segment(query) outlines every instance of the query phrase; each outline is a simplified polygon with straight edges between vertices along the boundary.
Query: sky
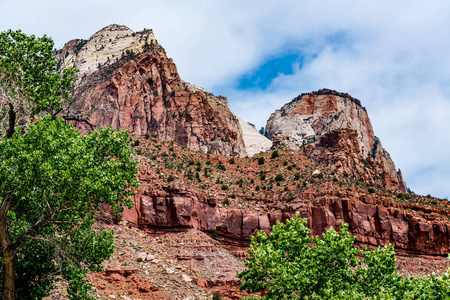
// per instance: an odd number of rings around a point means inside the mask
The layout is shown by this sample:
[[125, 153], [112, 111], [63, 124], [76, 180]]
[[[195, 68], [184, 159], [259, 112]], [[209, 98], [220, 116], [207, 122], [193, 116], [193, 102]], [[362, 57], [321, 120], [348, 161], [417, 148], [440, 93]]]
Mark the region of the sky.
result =
[[214, 94], [226, 96], [234, 112], [247, 121], [255, 124], [258, 129], [264, 126], [271, 113], [302, 93], [327, 88], [347, 93], [360, 100], [367, 110], [375, 132], [403, 175], [409, 188], [418, 194], [449, 198], [450, 192], [450, 1], [402, 1], [366, 0], [276, 1], [230, 0], [202, 1], [180, 0], [152, 1], [80, 0], [76, 1], [32, 0], [0, 0], [0, 30], [19, 29], [28, 34], [49, 35], [54, 39], [56, 48], [61, 48], [65, 42], [75, 38], [87, 39], [98, 30], [112, 23], [125, 25], [136, 31], [151, 27], [157, 39], [175, 63], [182, 79], [205, 88]]

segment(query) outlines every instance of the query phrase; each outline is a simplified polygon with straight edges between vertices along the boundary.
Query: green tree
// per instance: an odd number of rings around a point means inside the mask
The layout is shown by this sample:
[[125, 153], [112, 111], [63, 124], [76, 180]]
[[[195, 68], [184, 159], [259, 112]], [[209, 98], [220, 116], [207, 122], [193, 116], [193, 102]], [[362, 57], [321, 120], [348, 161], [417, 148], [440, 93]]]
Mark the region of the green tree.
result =
[[348, 233], [348, 224], [341, 224], [339, 234], [332, 227], [320, 237], [311, 237], [306, 226], [306, 220], [301, 219], [298, 212], [295, 217], [289, 220], [284, 224], [279, 222], [274, 226], [270, 235], [260, 231], [253, 237], [249, 251], [250, 259], [244, 262], [247, 268], [237, 276], [244, 281], [240, 288], [249, 292], [265, 291], [267, 293], [260, 299], [447, 299], [450, 295], [450, 281], [446, 272], [442, 277], [431, 276], [423, 278], [417, 277], [408, 277], [404, 279], [396, 272], [395, 253], [392, 246], [380, 247], [371, 251], [362, 251], [363, 260], [356, 255], [362, 250], [353, 247], [354, 237]]
[[[97, 130], [88, 135], [82, 135], [62, 119], [56, 117], [70, 101], [69, 92], [73, 86], [75, 69], [70, 68], [56, 74], [56, 61], [52, 53], [53, 41], [47, 37], [38, 38], [10, 30], [0, 33], [0, 239], [2, 266], [0, 276], [3, 299], [40, 299], [48, 294], [56, 281], [63, 278], [69, 282], [68, 293], [72, 299], [88, 299], [90, 285], [85, 282], [86, 271], [99, 269], [102, 261], [110, 256], [114, 249], [112, 232], [94, 230], [92, 226], [95, 220], [95, 214], [102, 203], [107, 204], [116, 215], [126, 206], [130, 208], [133, 204], [129, 197], [134, 192], [129, 188], [138, 185], [135, 178], [137, 161], [131, 158], [133, 151], [129, 145], [131, 140], [125, 131], [115, 132], [109, 128]], [[75, 117], [63, 116], [67, 120], [81, 120]]]
[[136, 176], [136, 161], [131, 158], [132, 150], [129, 144], [131, 140], [125, 131], [116, 132], [109, 128], [97, 130], [85, 137], [60, 118], [54, 120], [49, 116], [45, 116], [36, 124], [29, 124], [25, 135], [19, 129], [11, 138], [2, 140], [0, 144], [0, 198], [2, 202], [0, 210], [0, 228], [3, 265], [3, 281], [4, 299], [14, 299], [9, 294], [14, 295], [14, 274], [16, 274], [19, 299], [39, 299], [47, 294], [57, 278], [49, 274], [60, 275], [70, 283], [69, 294], [74, 298], [87, 297], [88, 286], [83, 282], [86, 271], [98, 269], [102, 261], [108, 258], [114, 249], [113, 244], [112, 232], [104, 231], [97, 232], [92, 229], [96, 212], [102, 203], [109, 204], [114, 212], [119, 213], [124, 205], [131, 207], [133, 203], [129, 197], [132, 193], [128, 186], [137, 186]]
[[0, 32], [0, 138], [5, 136], [10, 139], [17, 125], [24, 126], [34, 115], [46, 111], [54, 115], [62, 110], [63, 104], [68, 103], [69, 93], [73, 86], [75, 80], [74, 75], [76, 68], [66, 68], [60, 73], [56, 72], [56, 61], [53, 55], [53, 42], [50, 37], [45, 36], [38, 38], [32, 35], [27, 37], [21, 30]]

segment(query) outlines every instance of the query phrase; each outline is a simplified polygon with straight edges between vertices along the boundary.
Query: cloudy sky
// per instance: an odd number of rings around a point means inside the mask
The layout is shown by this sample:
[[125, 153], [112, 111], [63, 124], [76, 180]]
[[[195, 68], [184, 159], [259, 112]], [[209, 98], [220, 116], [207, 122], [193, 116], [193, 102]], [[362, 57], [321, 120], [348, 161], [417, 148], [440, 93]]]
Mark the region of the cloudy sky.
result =
[[112, 23], [126, 25], [136, 31], [152, 27], [159, 43], [164, 46], [169, 56], [173, 58], [183, 79], [205, 88], [217, 95], [227, 96], [234, 111], [240, 116], [258, 127], [264, 126], [271, 113], [301, 93], [320, 89], [324, 87], [347, 93], [361, 100], [369, 113], [375, 132], [402, 172], [409, 187], [418, 194], [450, 197], [450, 1], [401, 1], [367, 0], [342, 1], [336, 0], [298, 1], [236, 1], [232, 0], [200, 1], [152, 1], [80, 0], [76, 1], [0, 0], [0, 30], [20, 29], [29, 34], [52, 36], [58, 49], [67, 41], [74, 38], [87, 38], [98, 30]]

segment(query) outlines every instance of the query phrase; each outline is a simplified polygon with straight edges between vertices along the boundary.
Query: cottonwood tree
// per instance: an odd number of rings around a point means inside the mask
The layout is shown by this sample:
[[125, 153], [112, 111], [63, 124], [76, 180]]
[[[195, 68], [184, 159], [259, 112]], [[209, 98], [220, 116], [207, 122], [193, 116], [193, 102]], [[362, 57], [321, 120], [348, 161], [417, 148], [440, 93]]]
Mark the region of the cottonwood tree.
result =
[[428, 277], [413, 277], [409, 276], [404, 278], [396, 272], [396, 262], [394, 248], [390, 245], [372, 250], [363, 251], [352, 246], [355, 238], [348, 231], [348, 224], [342, 224], [338, 233], [332, 227], [320, 237], [311, 237], [306, 226], [307, 222], [297, 213], [294, 218], [287, 220], [286, 224], [278, 222], [274, 225], [270, 236], [260, 230], [253, 238], [249, 250], [250, 259], [244, 262], [247, 268], [237, 276], [244, 281], [239, 289], [251, 292], [258, 292], [263, 291], [263, 297], [249, 297], [244, 299], [383, 299], [450, 299], [450, 280], [447, 272], [440, 277], [432, 275]]
[[116, 132], [109, 128], [99, 129], [87, 135], [82, 135], [63, 119], [54, 116], [69, 99], [69, 92], [73, 85], [75, 69], [68, 68], [60, 73], [56, 73], [56, 62], [52, 53], [53, 41], [45, 36], [40, 38], [9, 30], [0, 34], [0, 241], [2, 265], [1, 284], [3, 299], [42, 299], [61, 277], [69, 281], [68, 294], [72, 299], [88, 299], [90, 285], [85, 282], [87, 270], [98, 270], [102, 261], [110, 256], [114, 249], [112, 232], [94, 230], [92, 226], [95, 220], [95, 214], [102, 203], [109, 204], [113, 212], [118, 213], [126, 206], [131, 207], [133, 203], [129, 197], [133, 193], [130, 187], [139, 185], [135, 178], [137, 161], [133, 159], [128, 133], [124, 131]]

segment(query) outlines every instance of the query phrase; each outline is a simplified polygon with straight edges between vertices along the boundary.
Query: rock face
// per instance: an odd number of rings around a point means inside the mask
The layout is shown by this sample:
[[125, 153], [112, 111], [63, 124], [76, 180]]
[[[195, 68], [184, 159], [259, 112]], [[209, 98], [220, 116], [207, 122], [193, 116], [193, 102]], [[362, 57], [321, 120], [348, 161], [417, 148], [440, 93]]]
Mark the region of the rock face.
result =
[[[365, 108], [361, 106], [361, 102], [351, 96], [326, 89], [315, 92], [301, 95], [272, 114], [267, 123], [266, 129], [268, 137], [274, 141], [274, 147], [286, 147], [297, 151], [308, 144], [308, 148], [302, 151], [316, 161], [328, 164], [333, 168], [342, 173], [348, 173], [358, 178], [372, 183], [376, 182], [380, 185], [392, 190], [406, 192], [406, 185], [401, 175], [397, 170], [389, 154], [382, 146], [380, 141], [374, 134], [371, 123]], [[365, 162], [379, 170], [368, 177], [363, 168], [353, 169], [351, 168]], [[349, 129], [352, 131], [336, 133], [332, 131]], [[336, 144], [340, 146], [340, 151], [335, 148]]]
[[[126, 129], [133, 135], [156, 135], [163, 139], [174, 141], [196, 151], [235, 156], [245, 156], [246, 154], [241, 128], [238, 120], [231, 110], [226, 97], [217, 97], [203, 89], [182, 81], [172, 60], [166, 56], [164, 49], [156, 43], [152, 32], [148, 30], [136, 34], [124, 26], [111, 25], [94, 34], [81, 48], [74, 42], [70, 42], [58, 55], [63, 58], [76, 57], [69, 62], [81, 70], [79, 75], [81, 79], [74, 95], [76, 101], [66, 110], [72, 115], [81, 115], [93, 125], [109, 125], [116, 129]], [[107, 58], [104, 66], [92, 73], [88, 73], [94, 64], [103, 63], [106, 57], [112, 57], [113, 52], [117, 62]], [[91, 128], [85, 124], [75, 122], [76, 126], [87, 130]], [[59, 64], [67, 66], [67, 61], [62, 60]], [[119, 53], [126, 53], [122, 60]]]
[[254, 212], [245, 210], [220, 208], [216, 205], [217, 199], [204, 193], [182, 185], [161, 185], [139, 190], [134, 199], [136, 204], [135, 208], [128, 210], [124, 213], [124, 218], [143, 229], [152, 227], [165, 228], [192, 227], [209, 232], [214, 232], [230, 239], [236, 243], [248, 243], [250, 236], [258, 230], [269, 231], [276, 221], [283, 221], [294, 216], [296, 212], [300, 212], [301, 217], [307, 218], [312, 235], [319, 235], [332, 226], [337, 229], [341, 222], [349, 223], [349, 230], [356, 238], [356, 242], [377, 246], [392, 243], [396, 249], [419, 254], [433, 254], [446, 255], [450, 250], [450, 226], [448, 222], [439, 220], [435, 216], [441, 216], [441, 220], [450, 216], [447, 210], [429, 209], [408, 204], [401, 204], [390, 202], [377, 195], [362, 194], [355, 191], [327, 191], [301, 194], [295, 201], [280, 208], [273, 204], [268, 204], [266, 212]]
[[73, 40], [67, 43], [62, 50], [57, 52], [57, 58], [62, 66], [73, 67], [77, 67], [81, 74], [95, 72], [99, 66], [109, 65], [120, 60], [125, 56], [134, 53], [141, 53], [147, 48], [157, 44], [156, 40], [151, 29], [135, 32], [126, 26], [113, 24], [100, 30], [89, 38], [89, 40]]
[[243, 137], [246, 149], [247, 155], [250, 157], [261, 152], [269, 150], [272, 146], [272, 141], [267, 138], [259, 133], [254, 126], [246, 122], [242, 118], [237, 117], [243, 132]]

